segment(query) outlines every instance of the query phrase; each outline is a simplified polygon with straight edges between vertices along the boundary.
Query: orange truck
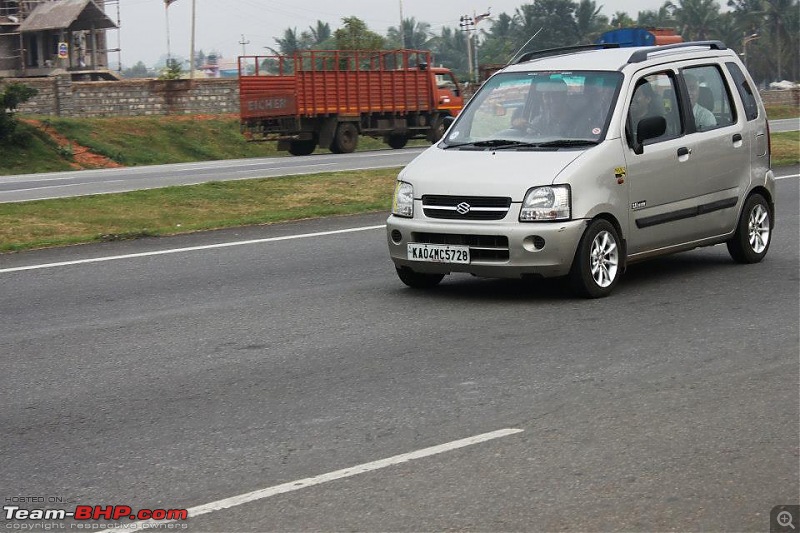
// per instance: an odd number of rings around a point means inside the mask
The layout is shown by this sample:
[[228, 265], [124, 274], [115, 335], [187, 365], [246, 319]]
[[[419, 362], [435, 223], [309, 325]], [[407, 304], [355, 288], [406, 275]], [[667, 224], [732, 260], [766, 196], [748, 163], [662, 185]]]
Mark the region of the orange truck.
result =
[[349, 153], [355, 150], [360, 134], [382, 139], [393, 148], [403, 148], [409, 139], [423, 138], [436, 143], [445, 131], [445, 117], [457, 115], [464, 103], [458, 81], [449, 69], [432, 66], [431, 52], [416, 50], [374, 50], [370, 51], [304, 50], [289, 56], [240, 56], [239, 63], [240, 116], [242, 133], [250, 140], [277, 141], [278, 150], [287, 150], [294, 155], [309, 155], [319, 146], [336, 153]]

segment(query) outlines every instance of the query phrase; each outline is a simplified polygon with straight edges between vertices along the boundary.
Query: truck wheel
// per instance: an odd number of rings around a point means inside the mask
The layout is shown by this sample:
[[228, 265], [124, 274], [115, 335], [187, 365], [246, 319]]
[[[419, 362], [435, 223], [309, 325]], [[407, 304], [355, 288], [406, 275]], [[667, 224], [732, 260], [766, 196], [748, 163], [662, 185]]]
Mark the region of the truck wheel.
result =
[[352, 153], [356, 149], [358, 141], [358, 131], [353, 123], [343, 122], [338, 125], [333, 142], [330, 148], [333, 153]]
[[290, 142], [288, 150], [289, 153], [296, 156], [302, 156], [309, 155], [315, 151], [317, 144], [316, 140], [310, 139], [311, 140], [292, 141]]
[[432, 143], [436, 143], [441, 139], [445, 132], [445, 127], [443, 117], [437, 117], [434, 121], [431, 127], [428, 131], [427, 136], [428, 141]]
[[406, 146], [408, 139], [406, 135], [400, 134], [393, 134], [386, 137], [386, 142], [391, 148], [396, 149], [400, 149]]

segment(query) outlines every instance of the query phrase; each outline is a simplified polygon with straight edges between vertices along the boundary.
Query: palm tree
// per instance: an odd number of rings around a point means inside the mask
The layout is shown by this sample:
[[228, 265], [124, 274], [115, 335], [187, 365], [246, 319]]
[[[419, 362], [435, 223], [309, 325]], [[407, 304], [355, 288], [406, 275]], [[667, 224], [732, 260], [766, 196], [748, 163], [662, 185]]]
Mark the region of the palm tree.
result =
[[672, 0], [668, 0], [665, 5], [673, 9], [673, 15], [679, 28], [679, 32], [686, 40], [706, 40], [714, 31], [720, 15], [720, 5], [714, 0], [678, 0], [677, 5]]
[[506, 13], [502, 13], [492, 20], [492, 25], [489, 31], [481, 30], [483, 40], [479, 47], [479, 55], [483, 63], [500, 64], [504, 64], [511, 60], [513, 55], [518, 47], [524, 43], [516, 44], [512, 37], [513, 31], [513, 18]]
[[398, 27], [390, 27], [387, 32], [387, 40], [390, 47], [423, 50], [430, 48], [430, 43], [432, 36], [429, 23], [425, 22], [417, 22], [415, 17], [402, 19], [402, 35]]
[[[788, 25], [797, 20], [798, 0], [763, 0], [767, 28], [769, 32], [771, 44], [775, 58], [777, 79], [781, 81], [784, 77], [783, 64], [788, 51], [796, 60], [797, 46], [797, 26], [794, 27], [794, 35], [790, 34]], [[795, 45], [792, 53], [791, 45]]]
[[298, 36], [297, 29], [288, 28], [284, 30], [284, 35], [282, 39], [274, 38], [275, 41], [278, 46], [277, 48], [267, 47], [273, 53], [277, 55], [291, 55], [298, 51], [303, 49], [303, 47], [300, 36]]
[[628, 12], [616, 11], [610, 20], [610, 25], [615, 28], [621, 28], [635, 26], [636, 22], [626, 13]]
[[656, 10], [647, 10], [638, 12], [637, 21], [637, 25], [645, 27], [660, 28], [666, 28], [675, 26], [675, 21], [669, 8], [665, 5]]
[[469, 69], [467, 58], [467, 50], [464, 35], [459, 31], [449, 27], [442, 27], [440, 35], [434, 37], [431, 41], [431, 48], [434, 55], [434, 62], [437, 64], [442, 64], [454, 71], [461, 80], [465, 80]]
[[581, 0], [575, 11], [575, 19], [578, 37], [581, 42], [591, 42], [608, 27], [608, 18], [599, 14], [603, 6], [597, 7], [596, 2], [592, 0]]

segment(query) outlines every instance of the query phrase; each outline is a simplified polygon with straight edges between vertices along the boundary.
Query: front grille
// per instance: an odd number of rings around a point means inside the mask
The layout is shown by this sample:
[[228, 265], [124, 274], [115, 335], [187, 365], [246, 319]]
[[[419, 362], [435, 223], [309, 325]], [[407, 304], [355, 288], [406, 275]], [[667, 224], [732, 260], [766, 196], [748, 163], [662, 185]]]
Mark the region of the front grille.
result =
[[511, 199], [506, 197], [483, 197], [428, 195], [424, 195], [422, 199], [424, 215], [430, 218], [465, 220], [501, 220], [506, 216], [511, 204]]
[[498, 235], [447, 234], [439, 233], [413, 232], [411, 238], [412, 242], [426, 244], [464, 245], [470, 247], [470, 256], [472, 261], [500, 262], [509, 261], [509, 246], [507, 237]]

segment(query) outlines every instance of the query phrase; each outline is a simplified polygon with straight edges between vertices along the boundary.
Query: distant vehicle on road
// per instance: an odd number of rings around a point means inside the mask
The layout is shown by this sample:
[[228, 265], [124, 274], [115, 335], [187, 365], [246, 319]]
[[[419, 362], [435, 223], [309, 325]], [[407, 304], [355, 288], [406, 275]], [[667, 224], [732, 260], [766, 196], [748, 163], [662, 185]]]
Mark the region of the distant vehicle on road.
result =
[[619, 44], [620, 47], [653, 46], [675, 44], [683, 42], [683, 38], [670, 28], [658, 28], [631, 27], [612, 30], [606, 32], [601, 35], [596, 42], [599, 44], [614, 43]]
[[318, 146], [328, 148], [335, 153], [349, 153], [355, 151], [359, 135], [366, 135], [384, 140], [392, 148], [403, 148], [409, 139], [422, 138], [435, 143], [444, 134], [444, 117], [457, 115], [463, 105], [463, 96], [457, 79], [449, 69], [432, 66], [431, 52], [416, 50], [305, 50], [290, 56], [243, 56], [239, 58], [240, 115], [242, 133], [251, 140], [277, 141], [279, 150], [287, 150], [294, 155], [311, 154]]

